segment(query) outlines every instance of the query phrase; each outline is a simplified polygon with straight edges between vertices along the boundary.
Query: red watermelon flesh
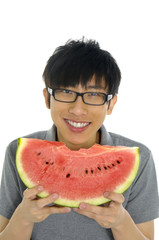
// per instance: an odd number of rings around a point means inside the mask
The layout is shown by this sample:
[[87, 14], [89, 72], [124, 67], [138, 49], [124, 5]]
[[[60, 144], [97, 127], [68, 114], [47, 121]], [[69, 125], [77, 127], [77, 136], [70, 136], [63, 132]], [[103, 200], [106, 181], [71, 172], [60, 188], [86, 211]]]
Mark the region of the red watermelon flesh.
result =
[[102, 146], [98, 144], [93, 145], [90, 149], [81, 149], [77, 151], [73, 151], [67, 148], [64, 143], [47, 141], [38, 139], [20, 138], [18, 141], [18, 145], [16, 157], [16, 164], [19, 175], [24, 183], [29, 188], [38, 185], [42, 186], [45, 190], [38, 196], [45, 197], [55, 192], [59, 194], [59, 199], [57, 199], [55, 203], [61, 205], [73, 207], [78, 207], [80, 202], [87, 202], [96, 205], [104, 203], [108, 201], [103, 195], [105, 191], [112, 191], [122, 193], [130, 186], [135, 178], [138, 171], [140, 159], [139, 152], [139, 148], [135, 147], [115, 146]]

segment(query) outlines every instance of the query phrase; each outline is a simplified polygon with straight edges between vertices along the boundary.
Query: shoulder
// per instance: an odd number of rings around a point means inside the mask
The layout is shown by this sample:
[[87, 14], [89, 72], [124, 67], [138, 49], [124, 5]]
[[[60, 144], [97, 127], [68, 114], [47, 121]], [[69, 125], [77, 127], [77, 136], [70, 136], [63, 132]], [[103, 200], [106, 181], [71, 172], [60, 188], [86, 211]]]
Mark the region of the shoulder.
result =
[[151, 153], [150, 149], [145, 145], [139, 142], [126, 137], [119, 134], [118, 134], [111, 132], [107, 132], [107, 131], [104, 125], [103, 124], [100, 130], [101, 132], [101, 145], [105, 145], [118, 146], [137, 147], [139, 147], [140, 153], [145, 156], [150, 155]]
[[154, 168], [154, 162], [151, 150], [145, 145], [139, 142], [123, 136], [121, 135], [110, 132], [109, 133], [112, 139], [114, 147], [115, 146], [122, 146], [135, 147], [139, 147], [140, 157], [140, 171], [138, 172], [142, 171], [142, 169], [146, 167], [147, 168], [149, 167]]
[[122, 146], [135, 147], [139, 147], [139, 148], [143, 155], [144, 154], [148, 155], [152, 152], [151, 151], [147, 146], [142, 143], [139, 142], [126, 137], [121, 135], [110, 132], [109, 133], [113, 141], [113, 144], [116, 146], [120, 146], [118, 145]]

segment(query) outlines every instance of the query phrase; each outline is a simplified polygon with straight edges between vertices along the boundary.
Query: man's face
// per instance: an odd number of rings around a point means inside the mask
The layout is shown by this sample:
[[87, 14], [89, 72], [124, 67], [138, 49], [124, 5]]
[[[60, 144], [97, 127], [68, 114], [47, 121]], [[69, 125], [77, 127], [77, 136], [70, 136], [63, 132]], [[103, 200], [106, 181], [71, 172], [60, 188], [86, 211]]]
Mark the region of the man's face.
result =
[[[81, 148], [87, 148], [91, 147], [94, 143], [99, 143], [100, 136], [98, 131], [101, 126], [102, 125], [107, 114], [111, 114], [113, 108], [116, 102], [116, 96], [112, 99], [108, 110], [108, 102], [100, 106], [96, 106], [85, 104], [80, 96], [79, 96], [75, 102], [71, 103], [65, 103], [57, 101], [51, 96], [50, 106], [52, 119], [57, 128], [57, 140], [65, 143], [67, 147], [73, 150], [77, 150]], [[93, 79], [87, 83], [87, 89], [83, 88], [80, 84], [75, 87], [69, 87], [65, 89], [67, 89], [75, 91], [80, 93], [83, 92], [99, 92], [106, 93], [104, 81], [99, 87], [96, 87], [94, 77]], [[46, 92], [44, 94], [45, 100], [47, 105], [48, 100]]]

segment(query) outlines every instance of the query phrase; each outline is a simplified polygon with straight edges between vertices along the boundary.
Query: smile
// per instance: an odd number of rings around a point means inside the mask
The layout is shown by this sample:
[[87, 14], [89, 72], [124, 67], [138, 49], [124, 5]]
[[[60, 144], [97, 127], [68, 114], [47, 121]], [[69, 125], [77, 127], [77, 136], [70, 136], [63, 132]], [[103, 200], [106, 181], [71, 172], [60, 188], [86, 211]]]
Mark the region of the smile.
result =
[[87, 122], [88, 123], [84, 122], [83, 123], [81, 122], [74, 122], [70, 120], [66, 119], [65, 120], [68, 124], [69, 122], [69, 126], [70, 125], [73, 127], [78, 128], [82, 128], [87, 126], [91, 123]]

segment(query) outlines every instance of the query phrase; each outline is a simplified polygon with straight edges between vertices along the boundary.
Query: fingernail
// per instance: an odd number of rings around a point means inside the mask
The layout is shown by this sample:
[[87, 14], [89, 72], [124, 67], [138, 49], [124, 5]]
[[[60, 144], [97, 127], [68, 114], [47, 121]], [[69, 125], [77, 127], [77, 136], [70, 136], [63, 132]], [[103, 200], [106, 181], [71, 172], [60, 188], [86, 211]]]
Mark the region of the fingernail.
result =
[[65, 210], [65, 212], [70, 212], [71, 210], [71, 209], [66, 207]]
[[52, 199], [55, 200], [58, 198], [58, 194], [54, 193], [53, 195], [52, 193]]
[[86, 207], [86, 203], [82, 203], [81, 205], [80, 203], [80, 209], [85, 209]]
[[108, 197], [109, 196], [109, 192], [105, 192], [104, 195], [104, 197]]
[[38, 186], [38, 191], [41, 192], [43, 191], [43, 187], [42, 186]]
[[73, 209], [76, 213], [78, 210], [78, 208], [73, 208]]

